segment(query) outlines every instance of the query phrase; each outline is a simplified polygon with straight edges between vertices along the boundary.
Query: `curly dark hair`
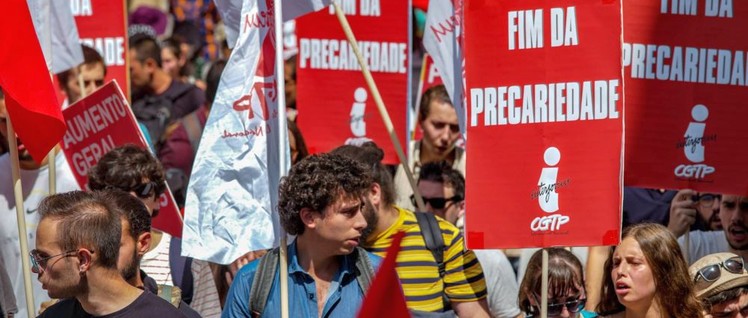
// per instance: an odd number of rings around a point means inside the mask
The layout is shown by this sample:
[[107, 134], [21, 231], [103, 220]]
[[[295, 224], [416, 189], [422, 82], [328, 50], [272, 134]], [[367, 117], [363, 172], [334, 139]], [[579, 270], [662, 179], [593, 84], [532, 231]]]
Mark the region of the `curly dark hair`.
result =
[[333, 154], [321, 154], [308, 157], [293, 166], [288, 175], [282, 179], [280, 184], [278, 209], [280, 217], [280, 221], [286, 232], [292, 235], [300, 235], [304, 233], [305, 228], [300, 216], [300, 212], [304, 207], [321, 213], [324, 209], [333, 204], [342, 197], [361, 197], [370, 188], [372, 181], [367, 169], [361, 164], [349, 158]]
[[395, 204], [395, 189], [392, 176], [381, 162], [384, 157], [384, 153], [382, 149], [377, 146], [374, 142], [364, 142], [361, 146], [349, 145], [343, 145], [331, 151], [331, 153], [344, 156], [355, 160], [364, 165], [372, 176], [374, 182], [378, 183], [382, 192], [382, 199], [385, 206], [390, 206]]
[[115, 212], [128, 222], [129, 226], [129, 233], [132, 238], [136, 240], [140, 234], [150, 232], [151, 228], [151, 216], [143, 202], [137, 198], [124, 191], [117, 189], [112, 189], [101, 192], [109, 198], [108, 201], [112, 203], [115, 208]]
[[156, 183], [156, 196], [160, 195], [165, 191], [164, 170], [160, 162], [147, 150], [132, 144], [128, 144], [113, 149], [100, 158], [99, 162], [88, 170], [88, 185], [91, 190], [101, 190], [109, 188], [114, 188], [129, 192], [143, 183], [144, 179]]

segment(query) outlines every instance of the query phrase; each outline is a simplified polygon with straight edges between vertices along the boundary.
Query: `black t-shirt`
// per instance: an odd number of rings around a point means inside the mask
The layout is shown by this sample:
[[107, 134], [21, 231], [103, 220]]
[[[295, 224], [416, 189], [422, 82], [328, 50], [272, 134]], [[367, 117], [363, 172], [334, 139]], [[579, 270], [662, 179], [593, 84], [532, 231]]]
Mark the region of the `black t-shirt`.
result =
[[169, 303], [155, 295], [144, 291], [137, 299], [124, 308], [108, 315], [100, 316], [93, 316], [84, 311], [79, 301], [75, 298], [62, 300], [46, 309], [38, 318], [127, 318], [131, 317], [142, 318], [186, 318], [179, 310]]

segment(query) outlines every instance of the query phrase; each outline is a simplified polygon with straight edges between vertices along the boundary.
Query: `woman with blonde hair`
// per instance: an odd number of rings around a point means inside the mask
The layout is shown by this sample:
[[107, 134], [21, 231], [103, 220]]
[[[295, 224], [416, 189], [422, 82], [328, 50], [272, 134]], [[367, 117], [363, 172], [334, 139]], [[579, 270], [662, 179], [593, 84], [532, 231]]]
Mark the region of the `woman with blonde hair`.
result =
[[624, 230], [621, 242], [612, 252], [605, 265], [604, 280], [601, 302], [596, 309], [602, 316], [615, 318], [648, 317], [692, 318], [703, 317], [701, 305], [695, 297], [693, 283], [688, 273], [688, 267], [674, 235], [662, 225], [650, 223], [635, 224]]
[[[582, 265], [578, 258], [568, 250], [561, 248], [548, 248], [548, 291], [548, 317], [595, 317], [594, 313], [584, 311], [586, 296]], [[538, 250], [531, 257], [520, 286], [518, 301], [521, 310], [529, 317], [540, 317], [540, 303], [542, 288], [541, 276], [542, 272], [542, 250]]]

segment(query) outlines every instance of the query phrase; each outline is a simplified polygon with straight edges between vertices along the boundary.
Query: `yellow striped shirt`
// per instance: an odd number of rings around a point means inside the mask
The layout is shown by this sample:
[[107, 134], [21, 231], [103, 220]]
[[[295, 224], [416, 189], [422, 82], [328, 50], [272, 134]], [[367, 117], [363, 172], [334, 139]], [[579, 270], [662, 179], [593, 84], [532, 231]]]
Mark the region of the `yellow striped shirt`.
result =
[[443, 310], [442, 291], [444, 291], [451, 302], [467, 302], [485, 299], [487, 291], [482, 269], [479, 262], [473, 252], [465, 249], [463, 236], [458, 229], [447, 221], [437, 217], [446, 248], [444, 255], [445, 269], [446, 273], [443, 280], [439, 276], [438, 267], [431, 252], [427, 249], [414, 213], [398, 207], [399, 217], [390, 228], [374, 237], [368, 237], [366, 244], [367, 249], [379, 256], [385, 257], [387, 247], [391, 244], [392, 236], [401, 231], [406, 232], [397, 261], [397, 272], [403, 288], [408, 308], [421, 311], [438, 312]]

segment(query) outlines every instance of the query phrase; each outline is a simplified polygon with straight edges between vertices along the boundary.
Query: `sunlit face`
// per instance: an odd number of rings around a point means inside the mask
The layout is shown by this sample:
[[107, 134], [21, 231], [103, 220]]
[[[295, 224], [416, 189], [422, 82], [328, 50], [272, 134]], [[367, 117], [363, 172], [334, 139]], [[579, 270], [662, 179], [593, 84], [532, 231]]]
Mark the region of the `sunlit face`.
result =
[[131, 236], [129, 223], [126, 219], [121, 219], [122, 228], [119, 254], [117, 262], [117, 268], [119, 269], [120, 273], [125, 280], [129, 282], [136, 276], [139, 268], [139, 261], [137, 251], [137, 241]]
[[180, 67], [178, 58], [172, 51], [171, 49], [164, 47], [161, 51], [162, 69], [167, 73], [174, 79], [179, 78], [179, 71]]
[[444, 158], [450, 154], [454, 148], [456, 142], [460, 136], [457, 115], [455, 109], [451, 104], [435, 100], [431, 102], [428, 116], [420, 122], [423, 132], [423, 147], [421, 150], [428, 153], [433, 156]]
[[748, 317], [748, 293], [743, 293], [737, 298], [727, 301], [713, 305], [710, 313], [712, 318], [744, 318]]
[[726, 238], [731, 248], [737, 251], [748, 250], [748, 197], [744, 197], [732, 195], [723, 195], [719, 213]]
[[696, 204], [696, 208], [701, 218], [706, 224], [709, 230], [715, 231], [718, 230], [722, 230], [722, 225], [721, 220], [719, 216], [719, 212], [721, 204], [721, 199], [719, 196], [715, 196], [715, 198], [710, 202], [704, 204], [700, 203]]
[[361, 232], [368, 225], [362, 213], [363, 201], [361, 197], [340, 197], [338, 200], [324, 209], [321, 213], [312, 212], [313, 223], [307, 225], [307, 231], [312, 231], [333, 250], [338, 255], [345, 255], [350, 253], [359, 245], [361, 237]]
[[63, 254], [64, 252], [58, 242], [58, 230], [59, 220], [53, 220], [49, 218], [43, 218], [38, 225], [36, 235], [36, 249], [39, 253], [40, 257], [44, 258], [55, 255], [59, 255], [46, 260], [46, 264], [43, 269], [38, 275], [38, 280], [51, 298], [68, 298], [75, 297], [80, 290], [81, 275], [78, 269], [79, 263], [75, 253]]
[[104, 84], [105, 76], [105, 68], [103, 64], [99, 63], [92, 63], [90, 64], [83, 64], [77, 69], [72, 69], [68, 78], [67, 83], [65, 83], [65, 92], [68, 98], [70, 104], [74, 103], [81, 99], [83, 95], [81, 91], [80, 84], [78, 80], [78, 70], [80, 71], [80, 75], [82, 78], [84, 88], [85, 86], [86, 97]]
[[633, 237], [626, 237], [618, 246], [613, 254], [611, 276], [619, 302], [627, 308], [649, 306], [654, 301], [656, 289], [655, 282], [650, 265], [647, 260], [638, 242]]

